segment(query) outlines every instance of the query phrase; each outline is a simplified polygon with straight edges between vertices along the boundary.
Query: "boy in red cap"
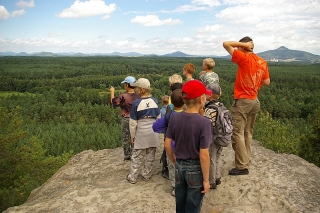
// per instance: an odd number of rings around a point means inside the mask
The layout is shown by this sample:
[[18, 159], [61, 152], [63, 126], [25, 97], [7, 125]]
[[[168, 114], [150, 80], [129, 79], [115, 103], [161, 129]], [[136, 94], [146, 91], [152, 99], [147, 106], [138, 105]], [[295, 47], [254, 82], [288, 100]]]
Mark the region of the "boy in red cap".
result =
[[[187, 108], [182, 112], [178, 113], [174, 113], [171, 115], [169, 125], [166, 133], [165, 148], [168, 156], [170, 160], [176, 168], [175, 181], [176, 179], [175, 188], [176, 212], [200, 212], [203, 198], [205, 193], [209, 191], [210, 187], [209, 180], [209, 167], [210, 163], [209, 152], [209, 148], [212, 141], [212, 126], [210, 120], [200, 115], [198, 111], [204, 107], [206, 99], [206, 94], [211, 95], [211, 91], [207, 90], [204, 84], [196, 79], [185, 83], [182, 88], [182, 96]], [[175, 141], [174, 154], [171, 145], [172, 139]]]

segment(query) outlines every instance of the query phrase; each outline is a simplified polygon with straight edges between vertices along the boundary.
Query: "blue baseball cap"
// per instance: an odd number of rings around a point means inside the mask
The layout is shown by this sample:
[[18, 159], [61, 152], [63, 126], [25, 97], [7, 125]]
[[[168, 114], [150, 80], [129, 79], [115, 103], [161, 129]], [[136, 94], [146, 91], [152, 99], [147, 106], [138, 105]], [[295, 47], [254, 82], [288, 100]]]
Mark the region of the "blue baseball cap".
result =
[[128, 76], [124, 79], [125, 80], [120, 83], [129, 83], [130, 84], [136, 81], [135, 77], [129, 76]]

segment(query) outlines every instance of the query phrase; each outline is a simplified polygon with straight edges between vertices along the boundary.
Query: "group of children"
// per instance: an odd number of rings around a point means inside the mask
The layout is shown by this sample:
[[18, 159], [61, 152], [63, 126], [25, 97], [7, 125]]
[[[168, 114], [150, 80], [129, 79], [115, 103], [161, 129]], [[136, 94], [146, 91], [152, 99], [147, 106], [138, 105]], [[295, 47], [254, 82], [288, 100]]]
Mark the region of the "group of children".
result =
[[[199, 75], [199, 80], [195, 80], [193, 76], [195, 69], [193, 64], [189, 63], [183, 67], [183, 75], [187, 78], [183, 85], [181, 76], [175, 74], [169, 78], [171, 97], [168, 101], [173, 103], [162, 110], [163, 118], [159, 120], [161, 115], [157, 100], [151, 97], [150, 90], [150, 83], [146, 78], [141, 78], [136, 81], [133, 77], [127, 77], [124, 82], [128, 93], [115, 98], [114, 89], [110, 87], [112, 105], [122, 107], [121, 113], [123, 117], [122, 125], [123, 131], [124, 159], [128, 161], [129, 135], [133, 146], [131, 157], [131, 169], [127, 179], [130, 183], [136, 183], [140, 165], [144, 162], [142, 173], [143, 180], [148, 181], [150, 177], [156, 149], [159, 145], [158, 137], [156, 132], [164, 132], [165, 138], [163, 156], [167, 155], [171, 162], [167, 162], [168, 168], [161, 171], [162, 176], [169, 177], [172, 181], [173, 190], [171, 194], [175, 196], [176, 204], [176, 212], [200, 212], [204, 194], [211, 189], [215, 189], [221, 182], [219, 168], [219, 158], [222, 150], [221, 143], [224, 144], [225, 140], [221, 140], [220, 135], [216, 131], [222, 122], [220, 118], [224, 117], [223, 124], [230, 123], [224, 121], [231, 120], [232, 128], [228, 135], [232, 141], [232, 147], [235, 152], [235, 167], [229, 171], [229, 175], [249, 175], [249, 165], [251, 154], [251, 147], [253, 128], [257, 115], [260, 110], [260, 102], [258, 98], [258, 93], [261, 87], [270, 85], [270, 79], [267, 62], [253, 52], [254, 44], [252, 39], [247, 36], [237, 41], [223, 41], [223, 47], [231, 56], [231, 61], [238, 65], [234, 88], [234, 100], [231, 109], [233, 115], [220, 116], [222, 111], [229, 112], [229, 110], [217, 110], [217, 106], [224, 107], [218, 100], [221, 94], [218, 75], [212, 71], [215, 63], [212, 58], [203, 59], [202, 70]], [[135, 91], [139, 98], [132, 93], [133, 86]], [[129, 126], [130, 136], [127, 130], [123, 130]], [[162, 156], [162, 163], [167, 161]], [[129, 109], [132, 103], [131, 111]]]
[[133, 185], [137, 182], [139, 169], [142, 168], [142, 180], [147, 181], [151, 178], [152, 169], [155, 158], [156, 148], [160, 146], [158, 137], [158, 133], [164, 133], [165, 137], [163, 154], [168, 156], [162, 159], [164, 165], [161, 173], [163, 177], [170, 179], [173, 190], [172, 193], [176, 200], [176, 212], [184, 212], [186, 208], [191, 212], [200, 212], [202, 202], [204, 194], [211, 189], [214, 189], [221, 183], [219, 169], [219, 157], [223, 148], [212, 140], [212, 131], [214, 123], [213, 112], [208, 113], [205, 109], [206, 103], [218, 100], [221, 94], [218, 75], [212, 71], [215, 64], [213, 59], [208, 58], [203, 60], [203, 71], [200, 80], [196, 80], [192, 77], [195, 71], [194, 65], [190, 63], [186, 64], [183, 68], [183, 74], [186, 78], [185, 83], [182, 83], [182, 76], [175, 74], [169, 77], [170, 91], [170, 96], [162, 96], [162, 103], [163, 107], [159, 109], [158, 103], [157, 99], [153, 98], [150, 93], [150, 82], [145, 78], [139, 78], [137, 81], [133, 76], [128, 76], [123, 82], [127, 92], [114, 98], [114, 88], [110, 87], [111, 97], [111, 102], [114, 107], [121, 106], [122, 123], [121, 121], [124, 155], [124, 160], [131, 160], [130, 172], [127, 176], [127, 180]]

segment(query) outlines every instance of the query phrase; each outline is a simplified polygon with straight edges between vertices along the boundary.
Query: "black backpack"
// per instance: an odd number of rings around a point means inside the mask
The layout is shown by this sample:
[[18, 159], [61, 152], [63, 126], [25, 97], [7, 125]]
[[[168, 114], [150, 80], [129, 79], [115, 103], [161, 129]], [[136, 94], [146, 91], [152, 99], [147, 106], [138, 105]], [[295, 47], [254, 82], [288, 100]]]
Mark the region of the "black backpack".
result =
[[230, 143], [233, 129], [232, 118], [230, 111], [225, 107], [223, 103], [212, 101], [205, 105], [205, 116], [212, 120], [211, 121], [213, 125], [213, 141], [224, 147], [227, 147]]

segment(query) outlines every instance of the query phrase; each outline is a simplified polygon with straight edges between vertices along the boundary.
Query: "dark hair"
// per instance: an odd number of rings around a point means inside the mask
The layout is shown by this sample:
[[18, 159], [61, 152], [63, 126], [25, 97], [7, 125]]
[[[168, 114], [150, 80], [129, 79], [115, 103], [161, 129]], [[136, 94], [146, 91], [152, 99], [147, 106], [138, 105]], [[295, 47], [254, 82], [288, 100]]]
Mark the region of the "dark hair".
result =
[[238, 41], [240, 42], [244, 42], [244, 43], [248, 42], [253, 41], [250, 37], [246, 36], [247, 37], [243, 37], [243, 38]]
[[129, 88], [134, 89], [135, 87], [130, 85], [130, 83], [125, 82], [125, 83]]
[[175, 83], [170, 86], [170, 91], [172, 92], [177, 89], [182, 89], [183, 84], [181, 83]]
[[172, 90], [171, 97], [171, 103], [176, 107], [181, 107], [185, 104], [184, 103], [182, 96], [182, 91], [181, 89], [177, 89], [173, 91]]

